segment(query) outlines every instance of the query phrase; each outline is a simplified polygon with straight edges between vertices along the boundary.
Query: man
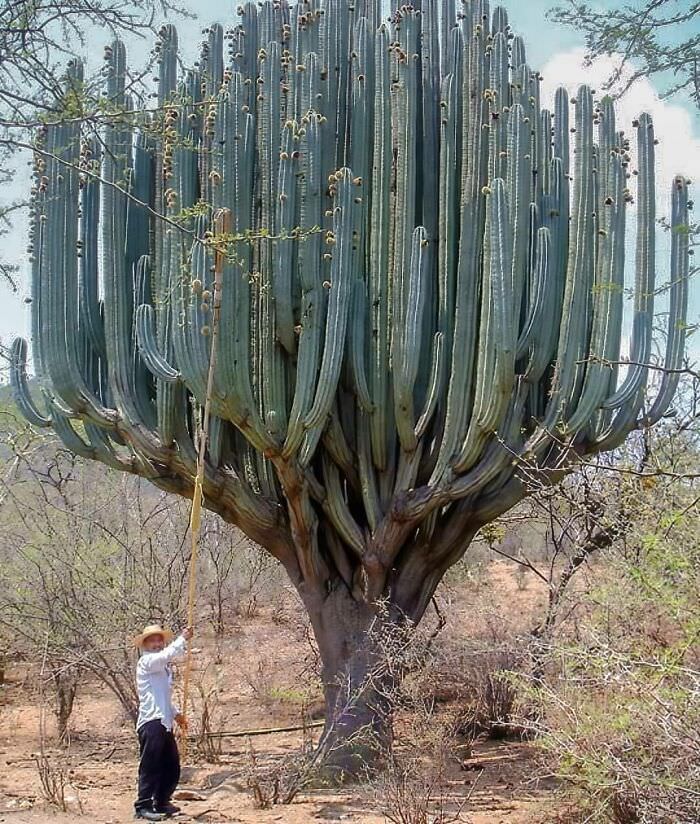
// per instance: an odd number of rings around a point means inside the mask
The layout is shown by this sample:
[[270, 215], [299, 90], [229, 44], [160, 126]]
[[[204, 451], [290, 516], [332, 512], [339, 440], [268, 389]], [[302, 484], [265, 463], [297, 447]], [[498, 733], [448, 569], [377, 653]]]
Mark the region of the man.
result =
[[140, 758], [138, 778], [138, 797], [135, 803], [135, 817], [152, 821], [159, 821], [180, 811], [170, 800], [180, 778], [180, 765], [178, 749], [173, 730], [173, 721], [186, 730], [185, 718], [172, 704], [172, 673], [170, 665], [173, 660], [183, 657], [193, 631], [189, 626], [173, 641], [173, 633], [156, 624], [145, 627], [142, 633], [133, 640], [141, 652], [136, 671], [139, 710], [136, 728], [139, 740]]

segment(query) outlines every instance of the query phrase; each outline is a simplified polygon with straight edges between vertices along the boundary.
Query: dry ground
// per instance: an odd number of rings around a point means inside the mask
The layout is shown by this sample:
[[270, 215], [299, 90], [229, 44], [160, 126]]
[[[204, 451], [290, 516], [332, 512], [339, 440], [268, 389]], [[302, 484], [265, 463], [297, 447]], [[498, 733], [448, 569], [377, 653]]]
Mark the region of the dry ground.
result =
[[[90, 681], [84, 684], [76, 702], [68, 751], [59, 749], [51, 736], [47, 748], [51, 762], [64, 764], [69, 783], [66, 788], [67, 812], [59, 811], [44, 800], [34, 755], [38, 746], [39, 711], [35, 671], [15, 668], [0, 695], [0, 822], [11, 824], [81, 821], [119, 822], [131, 819], [137, 759], [134, 733], [110, 693]], [[291, 594], [281, 590], [252, 616], [233, 618], [224, 640], [218, 644], [204, 632], [198, 639], [197, 678], [206, 690], [217, 689], [213, 704], [214, 727], [231, 732], [297, 724], [303, 713], [318, 716], [318, 698], [312, 675], [314, 660], [305, 625]], [[343, 821], [373, 824], [387, 820], [378, 809], [378, 790], [371, 786], [338, 791], [309, 791], [299, 794], [291, 805], [256, 810], [246, 784], [250, 769], [250, 743], [263, 767], [300, 748], [302, 732], [223, 738], [219, 763], [206, 764], [192, 752], [180, 786], [192, 798], [181, 802], [185, 812], [177, 819], [218, 822], [285, 822], [301, 824], [308, 822]], [[543, 824], [570, 820], [557, 797], [555, 783], [548, 778], [532, 744], [516, 741], [480, 741], [468, 755], [450, 760], [443, 791], [454, 809], [461, 807], [461, 821], [477, 824]], [[440, 637], [457, 644], [459, 639], [510, 631], [530, 625], [543, 605], [544, 592], [534, 579], [522, 580], [511, 564], [496, 562], [480, 573], [454, 579], [441, 593], [441, 604], [450, 621]]]

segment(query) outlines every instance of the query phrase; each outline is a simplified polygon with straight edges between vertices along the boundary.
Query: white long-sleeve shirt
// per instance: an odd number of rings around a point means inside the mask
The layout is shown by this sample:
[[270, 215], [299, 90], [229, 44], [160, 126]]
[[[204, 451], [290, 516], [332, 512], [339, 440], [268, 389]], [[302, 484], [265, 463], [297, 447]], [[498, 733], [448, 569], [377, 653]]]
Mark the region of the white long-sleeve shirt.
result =
[[187, 640], [180, 635], [160, 652], [144, 652], [139, 659], [136, 670], [136, 681], [139, 703], [139, 709], [136, 727], [137, 731], [143, 724], [158, 718], [168, 730], [172, 730], [174, 718], [178, 711], [172, 702], [172, 685], [173, 679], [170, 662], [185, 655]]

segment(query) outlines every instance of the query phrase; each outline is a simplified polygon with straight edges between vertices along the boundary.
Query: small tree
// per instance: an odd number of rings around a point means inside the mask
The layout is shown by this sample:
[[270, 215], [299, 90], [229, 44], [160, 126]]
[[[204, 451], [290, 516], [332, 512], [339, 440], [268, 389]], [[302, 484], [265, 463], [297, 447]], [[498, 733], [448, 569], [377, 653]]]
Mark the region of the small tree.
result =
[[171, 623], [179, 619], [188, 560], [184, 535], [187, 523], [186, 507], [144, 488], [138, 479], [115, 480], [60, 448], [52, 441], [33, 439], [30, 443], [13, 440], [12, 448], [25, 447], [9, 476], [3, 480], [0, 510], [0, 577], [0, 625], [5, 636], [15, 638], [15, 647], [36, 663], [41, 659], [53, 689], [59, 734], [63, 740], [81, 679], [90, 673], [115, 694], [127, 715], [135, 720], [137, 705], [133, 672], [135, 656], [130, 640], [137, 628], [155, 618]]
[[612, 56], [619, 62], [609, 80], [609, 87], [617, 86], [624, 92], [640, 77], [655, 76], [666, 85], [665, 97], [685, 90], [700, 108], [700, 41], [695, 27], [700, 19], [700, 9], [694, 0], [646, 0], [603, 9], [573, 0], [568, 0], [566, 5], [553, 7], [550, 15], [554, 21], [568, 25], [585, 33], [588, 60], [592, 61], [602, 55]]
[[[626, 478], [635, 500], [624, 541], [619, 541], [591, 586], [578, 597], [580, 615], [575, 636], [551, 642], [546, 661], [555, 678], [537, 681], [533, 695], [539, 707], [540, 745], [552, 755], [564, 787], [588, 822], [693, 822], [699, 817], [700, 746], [698, 700], [700, 693], [700, 645], [698, 641], [697, 603], [700, 598], [699, 575], [697, 449], [668, 449], [681, 430], [676, 428], [650, 446], [653, 469]], [[683, 476], [683, 464], [693, 466], [693, 474]], [[698, 433], [697, 416], [693, 425], [695, 439]]]

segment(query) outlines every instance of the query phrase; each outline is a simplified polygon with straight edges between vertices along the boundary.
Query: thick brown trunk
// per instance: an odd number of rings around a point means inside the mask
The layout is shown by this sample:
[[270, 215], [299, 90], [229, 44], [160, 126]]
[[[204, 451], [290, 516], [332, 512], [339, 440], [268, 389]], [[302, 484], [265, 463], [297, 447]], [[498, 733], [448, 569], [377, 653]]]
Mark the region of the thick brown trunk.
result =
[[[361, 569], [353, 568], [350, 560], [330, 550], [340, 540], [328, 541], [329, 551], [339, 572], [337, 577], [309, 584], [302, 576], [288, 570], [309, 614], [320, 653], [326, 705], [326, 722], [316, 755], [316, 762], [325, 776], [335, 781], [362, 777], [380, 767], [392, 744], [392, 715], [395, 697], [406, 662], [406, 653], [412, 630], [420, 621], [445, 570], [462, 555], [479, 526], [464, 517], [432, 542], [422, 538], [398, 554], [394, 553], [392, 564], [380, 559], [382, 552], [366, 553]], [[366, 601], [361, 595], [369, 593]]]
[[356, 601], [344, 585], [338, 584], [336, 588], [322, 596], [304, 595], [320, 653], [326, 706], [326, 721], [316, 756], [323, 775], [336, 782], [360, 777], [375, 770], [391, 747], [392, 731], [392, 693], [396, 685], [396, 662], [391, 660], [395, 637], [401, 631], [399, 623], [383, 607]]
[[59, 741], [65, 744], [68, 740], [68, 727], [78, 687], [79, 673], [70, 668], [58, 667], [53, 673], [56, 701], [55, 711]]

